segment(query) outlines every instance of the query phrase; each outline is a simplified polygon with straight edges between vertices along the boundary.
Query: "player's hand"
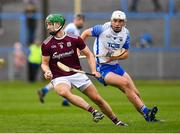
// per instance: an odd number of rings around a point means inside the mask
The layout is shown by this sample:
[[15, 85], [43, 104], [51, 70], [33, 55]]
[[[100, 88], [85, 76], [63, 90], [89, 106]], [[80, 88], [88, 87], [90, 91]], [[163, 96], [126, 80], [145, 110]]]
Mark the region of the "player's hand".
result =
[[46, 71], [44, 74], [45, 79], [49, 80], [52, 79], [53, 76], [51, 71], [49, 70], [50, 71]]
[[95, 75], [96, 78], [97, 76], [97, 78], [101, 77], [101, 74], [99, 72], [95, 71], [91, 73]]
[[115, 60], [120, 60], [128, 58], [127, 57], [127, 53], [126, 49], [122, 48], [123, 49], [114, 50], [110, 57], [109, 56], [110, 61]]

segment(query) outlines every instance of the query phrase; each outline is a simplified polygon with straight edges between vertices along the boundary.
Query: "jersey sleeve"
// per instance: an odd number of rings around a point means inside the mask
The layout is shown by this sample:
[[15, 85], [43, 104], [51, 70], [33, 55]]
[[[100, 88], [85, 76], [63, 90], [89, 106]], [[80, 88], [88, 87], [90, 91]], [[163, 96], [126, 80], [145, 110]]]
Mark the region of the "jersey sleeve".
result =
[[45, 56], [50, 56], [50, 53], [48, 48], [46, 44], [43, 43], [41, 46], [42, 55]]
[[122, 48], [129, 49], [130, 45], [130, 35], [128, 34], [125, 42]]
[[103, 31], [103, 26], [101, 25], [95, 25], [95, 26], [91, 28], [91, 33], [93, 37], [98, 37]]
[[86, 45], [82, 39], [78, 36], [77, 46], [80, 51], [83, 50], [86, 46]]

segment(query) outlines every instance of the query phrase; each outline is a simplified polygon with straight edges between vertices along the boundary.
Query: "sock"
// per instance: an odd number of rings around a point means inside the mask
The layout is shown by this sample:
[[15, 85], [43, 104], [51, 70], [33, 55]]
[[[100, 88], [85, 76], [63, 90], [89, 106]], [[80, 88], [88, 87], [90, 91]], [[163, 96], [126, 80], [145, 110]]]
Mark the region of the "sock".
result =
[[88, 111], [93, 114], [95, 110], [93, 107], [89, 106]]
[[119, 121], [117, 117], [113, 116], [111, 119], [114, 124], [117, 124]]
[[144, 105], [143, 105], [140, 110], [143, 114], [147, 114], [149, 111], [149, 109]]
[[66, 103], [70, 102], [65, 98], [64, 97], [63, 102], [68, 102]]
[[47, 94], [49, 90], [49, 88], [45, 87], [43, 89], [42, 87], [42, 92], [45, 94]]

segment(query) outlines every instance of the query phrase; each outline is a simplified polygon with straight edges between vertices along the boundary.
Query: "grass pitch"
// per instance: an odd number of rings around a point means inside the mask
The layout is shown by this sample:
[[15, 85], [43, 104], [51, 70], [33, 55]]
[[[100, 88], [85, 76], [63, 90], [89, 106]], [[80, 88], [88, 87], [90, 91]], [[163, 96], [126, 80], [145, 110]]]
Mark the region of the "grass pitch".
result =
[[[110, 87], [105, 87], [96, 82], [95, 84], [101, 94], [109, 103], [112, 107], [114, 111], [121, 120], [127, 122], [129, 125], [129, 127], [118, 127], [112, 124], [112, 123], [106, 116], [102, 121], [97, 124], [93, 122], [90, 114], [74, 106], [66, 107], [61, 106], [62, 98], [57, 95], [54, 91], [50, 92], [46, 97], [45, 104], [41, 104], [38, 100], [36, 91], [42, 87], [47, 83], [41, 82], [33, 84], [26, 83], [22, 82], [0, 82], [0, 132], [3, 133], [7, 132], [10, 133], [20, 132], [25, 133], [38, 132], [42, 133], [45, 132], [52, 133], [50, 132], [59, 133], [72, 133], [70, 132], [79, 133], [112, 133], [131, 132], [135, 133], [142, 132], [146, 133], [147, 132], [168, 132], [180, 132], [180, 81], [136, 81], [136, 84], [140, 91], [141, 95], [147, 106], [158, 105], [159, 111], [157, 117], [166, 121], [167, 122], [161, 123], [146, 123], [142, 117], [136, 111], [132, 105], [128, 101], [126, 97], [121, 92], [114, 88]], [[73, 89], [73, 92], [81, 96], [91, 104], [97, 108], [88, 98], [75, 89]]]

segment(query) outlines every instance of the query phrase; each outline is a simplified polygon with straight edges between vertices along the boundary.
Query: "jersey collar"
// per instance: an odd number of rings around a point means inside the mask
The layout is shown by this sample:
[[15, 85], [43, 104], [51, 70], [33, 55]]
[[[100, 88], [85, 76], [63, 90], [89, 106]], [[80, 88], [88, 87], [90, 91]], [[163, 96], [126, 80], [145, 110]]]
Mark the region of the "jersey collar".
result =
[[60, 40], [64, 38], [65, 38], [66, 34], [67, 35], [64, 31], [64, 35], [62, 37], [58, 37], [54, 36], [54, 37], [56, 40]]

